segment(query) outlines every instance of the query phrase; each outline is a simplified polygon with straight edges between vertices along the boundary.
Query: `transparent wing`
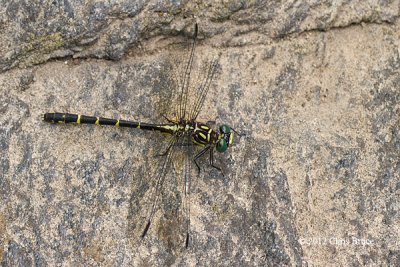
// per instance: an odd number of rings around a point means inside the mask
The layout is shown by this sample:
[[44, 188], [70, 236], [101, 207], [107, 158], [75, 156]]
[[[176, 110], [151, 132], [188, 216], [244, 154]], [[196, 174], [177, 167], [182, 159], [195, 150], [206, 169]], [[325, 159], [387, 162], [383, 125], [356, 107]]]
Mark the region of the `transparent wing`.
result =
[[[186, 239], [185, 243], [186, 247], [189, 245], [190, 237], [190, 229], [191, 191], [193, 174], [198, 172], [193, 171], [193, 158], [201, 148], [193, 144], [192, 139], [192, 132], [180, 132], [173, 135], [165, 145], [164, 150], [158, 151], [162, 156], [154, 158], [158, 165], [155, 169], [155, 173], [151, 175], [150, 179], [152, 180], [148, 199], [146, 220], [143, 224], [143, 229], [140, 235], [142, 239], [146, 236], [149, 230], [154, 223], [155, 215], [160, 206], [163, 193], [174, 192], [177, 188], [181, 196], [176, 196], [176, 201], [180, 202], [177, 206], [182, 212], [186, 234]], [[166, 83], [171, 87], [165, 89], [170, 93], [163, 109], [165, 119], [171, 122], [178, 123], [185, 121], [198, 119], [197, 118], [203, 107], [207, 95], [211, 87], [213, 79], [217, 71], [218, 64], [218, 60], [215, 59], [204, 65], [200, 74], [194, 75], [193, 70], [198, 71], [198, 67], [195, 57], [196, 41], [198, 29], [196, 24], [193, 38], [185, 54], [181, 48], [179, 51], [174, 50], [175, 56], [168, 56], [164, 65], [166, 68], [164, 77], [170, 81]], [[163, 233], [159, 225], [158, 234]], [[175, 236], [179, 236], [183, 232], [175, 233]], [[174, 176], [175, 172], [179, 174]]]
[[186, 156], [184, 160], [184, 168], [182, 168], [181, 177], [182, 181], [183, 203], [183, 211], [185, 220], [186, 228], [185, 247], [187, 248], [189, 246], [190, 226], [190, 209], [191, 201], [190, 197], [191, 191], [191, 185], [192, 181], [191, 180], [192, 175], [193, 152], [195, 148], [191, 140], [191, 135], [185, 135], [185, 141], [188, 145], [185, 148], [186, 152]]
[[195, 50], [198, 31], [198, 27], [197, 24], [195, 24], [193, 41], [191, 47], [189, 55], [183, 75], [182, 83], [181, 85], [180, 96], [178, 100], [179, 102], [179, 118], [183, 119], [187, 119], [188, 113], [187, 115], [187, 110], [189, 103], [188, 104], [189, 98], [189, 91], [191, 79], [191, 75], [194, 58], [194, 54]]
[[218, 59], [213, 59], [210, 64], [207, 71], [202, 83], [199, 85], [195, 93], [195, 100], [193, 104], [192, 106], [191, 104], [190, 119], [192, 120], [196, 120], [198, 116], [202, 109], [205, 100], [211, 86], [211, 84], [215, 75], [217, 71], [218, 63]]
[[153, 219], [155, 213], [158, 207], [158, 202], [161, 196], [161, 192], [169, 170], [171, 165], [172, 160], [176, 151], [175, 146], [179, 143], [179, 139], [177, 136], [173, 136], [170, 140], [166, 148], [166, 150], [156, 157], [160, 157], [159, 161], [159, 167], [155, 169], [159, 172], [155, 176], [154, 182], [155, 182], [152, 186], [150, 196], [150, 200], [151, 206], [148, 213], [147, 218], [147, 222], [141, 234], [142, 240], [146, 235], [149, 229]]

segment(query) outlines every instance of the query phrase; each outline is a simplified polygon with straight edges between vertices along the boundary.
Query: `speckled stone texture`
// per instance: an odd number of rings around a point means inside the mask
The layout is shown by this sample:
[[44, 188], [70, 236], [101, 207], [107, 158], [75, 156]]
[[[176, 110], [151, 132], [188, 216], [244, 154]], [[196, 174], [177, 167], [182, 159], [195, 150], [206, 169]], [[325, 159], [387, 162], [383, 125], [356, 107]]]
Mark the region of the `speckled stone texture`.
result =
[[[312, 1], [100, 1], [18, 1], [6, 1], [0, 7], [0, 266], [351, 266], [400, 266], [400, 4], [398, 0]], [[62, 125], [51, 125], [42, 121], [42, 113], [56, 111], [162, 123], [165, 110], [175, 106], [168, 102], [175, 89], [185, 46], [190, 43], [195, 21], [199, 26], [199, 39], [193, 73], [195, 87], [211, 58], [218, 58], [219, 67], [201, 114], [201, 120], [229, 124], [242, 134], [226, 154], [216, 154], [216, 163], [223, 168], [224, 175], [209, 166], [207, 159], [201, 160], [202, 172], [191, 172], [191, 242], [188, 249], [184, 248], [185, 227], [182, 210], [181, 156], [178, 152], [163, 187], [158, 208], [147, 236], [142, 242], [140, 238], [151, 205], [149, 197], [159, 170], [159, 152], [166, 138], [161, 134], [109, 127]]]

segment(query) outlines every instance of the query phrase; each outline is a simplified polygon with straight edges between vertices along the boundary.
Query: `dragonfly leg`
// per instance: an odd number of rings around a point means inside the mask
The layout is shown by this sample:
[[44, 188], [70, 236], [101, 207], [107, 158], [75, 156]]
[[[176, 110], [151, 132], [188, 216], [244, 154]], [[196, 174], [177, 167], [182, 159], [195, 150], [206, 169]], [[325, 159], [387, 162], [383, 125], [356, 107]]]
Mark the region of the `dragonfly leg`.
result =
[[176, 121], [174, 121], [174, 120], [167, 117], [166, 115], [162, 114], [162, 117], [170, 123], [176, 123]]
[[239, 137], [246, 136], [246, 134], [242, 133], [240, 133], [234, 129], [232, 128], [231, 128], [233, 132], [239, 136]]
[[210, 165], [214, 168], [221, 172], [222, 176], [225, 176], [221, 168], [215, 165], [214, 164], [214, 151], [212, 148], [210, 151]]
[[167, 155], [174, 144], [175, 142], [173, 140], [172, 138], [172, 142], [171, 140], [168, 146], [164, 152], [156, 154], [155, 156], [158, 157], [165, 156]]
[[200, 172], [200, 167], [197, 161], [200, 157], [204, 155], [210, 148], [210, 146], [207, 146], [202, 150], [194, 157], [194, 161], [198, 169], [199, 174]]

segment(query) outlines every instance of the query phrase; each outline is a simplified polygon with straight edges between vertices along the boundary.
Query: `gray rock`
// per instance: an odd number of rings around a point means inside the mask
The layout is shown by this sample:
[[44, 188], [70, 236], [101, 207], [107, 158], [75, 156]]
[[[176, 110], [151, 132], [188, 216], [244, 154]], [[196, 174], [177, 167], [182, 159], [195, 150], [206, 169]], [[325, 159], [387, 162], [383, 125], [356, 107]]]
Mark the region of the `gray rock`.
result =
[[[399, 1], [221, 1], [121, 1], [65, 1], [10, 1], [0, 6], [0, 113], [0, 262], [2, 266], [55, 266], [59, 265], [98, 266], [261, 266], [342, 265], [397, 266], [400, 260], [399, 243], [400, 135], [399, 124], [400, 102]], [[192, 92], [200, 85], [211, 59], [218, 59], [218, 72], [212, 83], [199, 120], [226, 123], [242, 134], [226, 154], [215, 154], [216, 164], [222, 168], [224, 174], [209, 166], [207, 156], [200, 161], [201, 174], [193, 167], [191, 171], [190, 220], [190, 248], [184, 249], [186, 198], [182, 191], [182, 148], [178, 147], [160, 192], [155, 215], [146, 238], [139, 239], [152, 207], [151, 197], [164, 157], [156, 156], [165, 150], [169, 138], [157, 133], [84, 125], [51, 125], [42, 121], [43, 113], [57, 111], [161, 123], [177, 106], [175, 98], [196, 21], [200, 27], [191, 84]]]

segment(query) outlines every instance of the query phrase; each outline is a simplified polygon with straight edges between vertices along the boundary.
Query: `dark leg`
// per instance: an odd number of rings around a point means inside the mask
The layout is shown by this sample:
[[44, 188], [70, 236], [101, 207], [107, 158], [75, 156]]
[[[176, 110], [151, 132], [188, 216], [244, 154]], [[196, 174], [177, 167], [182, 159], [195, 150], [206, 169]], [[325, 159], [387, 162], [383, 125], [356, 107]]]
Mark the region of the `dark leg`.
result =
[[231, 128], [232, 131], [240, 137], [245, 136], [247, 135], [242, 133], [243, 134], [241, 134], [235, 130], [236, 129]]
[[155, 156], [158, 157], [167, 155], [170, 150], [174, 144], [176, 142], [171, 141], [173, 142], [170, 142], [170, 143], [165, 151], [160, 154], [156, 154]]
[[177, 122], [170, 119], [167, 117], [165, 117], [167, 116], [163, 114], [162, 117], [170, 123], [175, 123]]
[[199, 174], [200, 172], [200, 167], [198, 163], [197, 164], [197, 160], [207, 152], [210, 148], [210, 146], [207, 146], [202, 150], [194, 157], [194, 161], [198, 169]]
[[213, 151], [214, 152], [212, 148], [210, 151], [210, 165], [219, 171], [220, 171], [223, 176], [224, 176], [224, 174], [221, 168], [215, 165], [214, 164], [214, 155]]

